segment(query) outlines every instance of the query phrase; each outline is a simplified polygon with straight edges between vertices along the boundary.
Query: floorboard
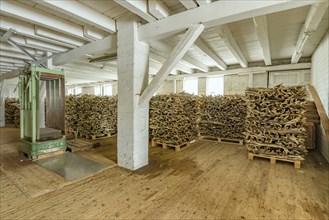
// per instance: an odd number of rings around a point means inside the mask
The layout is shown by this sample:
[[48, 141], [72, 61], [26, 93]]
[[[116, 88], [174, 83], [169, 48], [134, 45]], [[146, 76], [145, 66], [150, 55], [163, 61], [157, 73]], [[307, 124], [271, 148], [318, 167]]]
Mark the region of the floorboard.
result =
[[[27, 185], [34, 183], [38, 188], [45, 184], [50, 184], [47, 179], [52, 175], [44, 171], [35, 172], [26, 161], [18, 167], [16, 163], [4, 165], [4, 170], [9, 169], [15, 170], [16, 174], [1, 171], [1, 202], [0, 219], [7, 219], [120, 219], [329, 219], [329, 165], [317, 151], [311, 151], [300, 169], [295, 169], [292, 163], [279, 162], [275, 165], [271, 165], [268, 159], [257, 158], [251, 162], [247, 158], [247, 152], [244, 146], [206, 141], [199, 141], [190, 147], [180, 152], [159, 147], [150, 147], [149, 165], [134, 172], [116, 166], [79, 181], [63, 184], [57, 178], [54, 183], [62, 187], [49, 187], [53, 190], [36, 195], [34, 191], [26, 191], [17, 182], [17, 177]], [[105, 163], [109, 161], [116, 161], [116, 137], [101, 140], [101, 146], [79, 154], [91, 157], [95, 160], [101, 160]], [[14, 142], [0, 145], [2, 163], [14, 158], [17, 152], [7, 145], [18, 145]]]

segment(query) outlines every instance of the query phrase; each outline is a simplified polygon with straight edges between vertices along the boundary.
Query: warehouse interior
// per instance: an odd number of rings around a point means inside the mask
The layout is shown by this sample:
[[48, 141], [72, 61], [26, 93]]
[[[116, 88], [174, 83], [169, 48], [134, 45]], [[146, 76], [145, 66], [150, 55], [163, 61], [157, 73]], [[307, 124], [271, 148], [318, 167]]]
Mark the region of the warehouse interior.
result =
[[0, 5], [0, 165], [0, 219], [329, 219], [329, 23], [328, 0], [243, 1], [221, 0], [1, 0]]

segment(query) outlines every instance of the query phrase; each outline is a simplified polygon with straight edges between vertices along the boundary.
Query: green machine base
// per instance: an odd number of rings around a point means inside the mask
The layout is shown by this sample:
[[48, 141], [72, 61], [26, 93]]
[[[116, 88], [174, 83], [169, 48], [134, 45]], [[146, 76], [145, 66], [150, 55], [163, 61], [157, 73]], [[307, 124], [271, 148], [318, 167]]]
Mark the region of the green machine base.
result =
[[63, 138], [55, 140], [53, 140], [38, 142], [33, 143], [26, 140], [21, 140], [19, 148], [20, 153], [22, 153], [29, 158], [34, 160], [35, 159], [39, 159], [41, 155], [43, 157], [50, 156], [57, 153], [57, 152], [62, 153], [66, 151], [66, 139], [64, 136]]

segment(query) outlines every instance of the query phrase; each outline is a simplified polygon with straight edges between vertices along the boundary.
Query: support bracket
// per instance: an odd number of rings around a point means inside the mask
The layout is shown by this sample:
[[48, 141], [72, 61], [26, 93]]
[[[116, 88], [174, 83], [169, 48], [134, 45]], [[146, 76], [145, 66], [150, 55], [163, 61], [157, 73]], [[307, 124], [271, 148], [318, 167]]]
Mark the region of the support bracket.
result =
[[182, 38], [178, 43], [171, 53], [168, 58], [163, 64], [161, 68], [151, 82], [142, 93], [140, 98], [139, 101], [139, 105], [144, 105], [149, 102], [149, 101], [153, 95], [165, 80], [170, 73], [175, 67], [182, 58], [193, 44], [200, 35], [204, 29], [204, 25], [202, 24], [197, 24], [192, 26], [186, 31], [186, 32]]

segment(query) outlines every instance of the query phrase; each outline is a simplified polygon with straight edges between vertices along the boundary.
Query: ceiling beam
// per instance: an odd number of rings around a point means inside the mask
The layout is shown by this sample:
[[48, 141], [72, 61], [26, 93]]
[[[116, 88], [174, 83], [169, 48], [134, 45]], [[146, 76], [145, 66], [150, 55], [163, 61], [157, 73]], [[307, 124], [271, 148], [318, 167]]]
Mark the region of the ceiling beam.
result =
[[146, 41], [165, 38], [172, 35], [182, 32], [187, 28], [194, 24], [202, 23], [207, 28], [221, 25], [232, 22], [267, 14], [300, 7], [316, 3], [315, 0], [306, 0], [302, 1], [298, 0], [291, 0], [289, 1], [252, 1], [254, 2], [246, 1], [216, 1], [210, 4], [190, 10], [179, 13], [145, 25], [141, 25], [138, 29], [139, 40]]
[[318, 3], [313, 5], [310, 9], [305, 22], [298, 39], [297, 42], [296, 48], [291, 59], [291, 63], [298, 63], [299, 60], [302, 56], [306, 47], [307, 47], [309, 41], [311, 36], [317, 29], [328, 7], [328, 2], [321, 2], [323, 3]]
[[[215, 71], [207, 73], [207, 76], [216, 76], [225, 75], [244, 74], [248, 74], [253, 73], [251, 74], [262, 73], [266, 73], [266, 71], [278, 71], [291, 70], [295, 70], [310, 69], [311, 67], [311, 63], [300, 63], [296, 64], [290, 64], [276, 65], [260, 67], [251, 67], [234, 69]], [[185, 74], [173, 76], [169, 76], [166, 80], [181, 80], [188, 77], [205, 77], [205, 73], [194, 73], [192, 74]]]
[[18, 69], [18, 67], [10, 66], [4, 66], [0, 65], [0, 69], [3, 70], [11, 70]]
[[[15, 47], [7, 43], [0, 43], [0, 47], [2, 51], [8, 51], [22, 54], [22, 51]], [[24, 48], [31, 54], [36, 55], [36, 50], [27, 48]], [[42, 55], [44, 54], [39, 54]]]
[[85, 54], [92, 54], [104, 52], [112, 53], [116, 52], [117, 48], [117, 42], [116, 37], [115, 35], [111, 35], [103, 39], [95, 41], [80, 47], [70, 50], [67, 52], [61, 54], [53, 58], [53, 65], [62, 65], [79, 59], [85, 56]]
[[22, 59], [16, 58], [12, 58], [4, 57], [0, 56], [0, 61], [3, 62], [7, 62], [17, 64], [15, 63], [20, 64], [26, 64]]
[[[14, 28], [15, 34], [21, 35], [35, 39], [40, 40], [54, 44], [67, 47], [72, 48], [83, 45], [84, 41], [80, 40], [67, 36], [57, 32], [57, 35], [55, 31], [45, 30], [45, 28], [38, 27], [35, 25], [24, 22], [8, 17], [1, 16], [0, 29], [8, 31], [12, 28]], [[41, 30], [44, 35], [40, 35], [39, 33], [39, 29]]]
[[4, 57], [14, 58], [28, 60], [33, 60], [33, 59], [21, 53], [17, 53], [8, 51], [4, 51], [0, 50], [0, 55]]
[[62, 52], [68, 50], [68, 48], [62, 46], [51, 44], [47, 42], [42, 41], [26, 37], [20, 36], [15, 36], [11, 38], [13, 40], [19, 45], [25, 48], [26, 47], [40, 50], [45, 51], [56, 53]]
[[[149, 58], [150, 56], [150, 59], [155, 61], [161, 64], [162, 65], [166, 60], [166, 58], [162, 56], [155, 53], [150, 53]], [[189, 74], [193, 73], [193, 70], [190, 68], [180, 63], [179, 62], [175, 68], [177, 70], [181, 71], [185, 73], [189, 73]]]
[[86, 37], [83, 32], [83, 27], [56, 16], [50, 14], [37, 9], [26, 5], [17, 1], [1, 1], [0, 12], [5, 15], [36, 24], [71, 36], [76, 37], [83, 40], [92, 41]]
[[225, 62], [211, 49], [210, 50], [209, 46], [200, 38], [195, 41], [195, 45], [200, 49], [213, 60], [218, 68], [222, 70], [226, 70], [227, 68], [227, 66]]
[[232, 33], [228, 25], [225, 24], [217, 28], [217, 32], [222, 40], [223, 40], [225, 44], [229, 49], [233, 55], [235, 57], [242, 67], [247, 67], [248, 65], [248, 63], [236, 41], [232, 34]]
[[147, 0], [114, 0], [116, 3], [122, 6], [133, 13], [139, 16], [145, 20], [149, 22], [153, 22], [156, 21], [156, 18], [151, 15], [148, 11], [148, 5]]
[[202, 24], [198, 24], [190, 27], [186, 32], [182, 38], [178, 43], [168, 58], [163, 64], [161, 68], [157, 74], [155, 76], [150, 83], [142, 93], [139, 100], [139, 105], [143, 106], [144, 105], [149, 102], [149, 101], [153, 95], [158, 89], [168, 76], [170, 73], [188, 50], [193, 44], [195, 41], [200, 35], [204, 29], [204, 27]]
[[155, 0], [149, 0], [148, 3], [149, 8], [148, 9], [150, 14], [156, 18], [157, 19], [161, 19], [170, 15], [170, 12], [166, 5], [161, 1]]
[[36, 3], [40, 4], [55, 10], [61, 13], [63, 13], [71, 17], [73, 17], [82, 21], [90, 25], [103, 30], [112, 34], [116, 32], [116, 25], [115, 20], [112, 19], [87, 6], [77, 1], [63, 1], [45, 0], [39, 1], [41, 0], [37, 0]]
[[7, 66], [8, 66], [23, 67], [25, 65], [23, 64], [16, 64], [8, 62], [4, 62], [0, 61], [0, 65]]
[[[174, 48], [166, 43], [162, 41], [151, 41], [150, 44], [151, 47], [154, 48], [156, 53], [161, 55], [165, 57], [169, 57], [170, 54]], [[204, 72], [208, 72], [210, 70], [208, 66], [198, 60], [195, 59], [186, 54], [185, 54], [182, 59], [181, 62], [190, 67], [191, 68], [195, 68], [200, 70]]]
[[262, 48], [263, 55], [265, 64], [267, 65], [271, 65], [273, 63], [271, 62], [270, 45], [269, 36], [267, 19], [266, 15], [261, 16], [255, 17], [253, 19], [257, 35], [259, 41]]
[[179, 0], [182, 5], [187, 9], [192, 9], [198, 7], [198, 4], [193, 0]]
[[210, 0], [196, 0], [196, 2], [197, 2], [199, 6], [210, 4], [212, 1]]

